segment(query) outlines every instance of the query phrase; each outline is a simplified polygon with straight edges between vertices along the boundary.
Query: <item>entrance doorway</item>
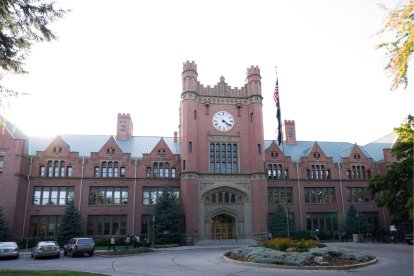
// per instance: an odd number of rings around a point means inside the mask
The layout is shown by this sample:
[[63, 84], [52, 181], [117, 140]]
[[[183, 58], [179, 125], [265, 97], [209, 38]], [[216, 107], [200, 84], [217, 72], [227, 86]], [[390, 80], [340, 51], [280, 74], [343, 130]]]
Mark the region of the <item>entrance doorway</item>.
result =
[[235, 221], [234, 217], [231, 216], [226, 214], [221, 214], [212, 218], [211, 229], [211, 238], [214, 239], [234, 239], [235, 237]]

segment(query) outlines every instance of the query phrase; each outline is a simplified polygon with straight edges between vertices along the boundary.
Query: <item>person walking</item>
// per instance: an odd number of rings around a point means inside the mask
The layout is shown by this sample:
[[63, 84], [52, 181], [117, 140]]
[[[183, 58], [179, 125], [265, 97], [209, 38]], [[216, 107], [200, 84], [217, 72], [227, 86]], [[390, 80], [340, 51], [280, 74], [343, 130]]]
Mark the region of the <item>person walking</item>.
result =
[[111, 248], [115, 251], [116, 251], [115, 244], [115, 238], [112, 236], [111, 235], [109, 241], [108, 252]]
[[319, 234], [319, 229], [316, 229], [315, 234], [315, 238], [316, 242], [320, 243], [318, 242], [320, 242], [320, 237], [319, 236], [320, 232]]
[[129, 249], [129, 247], [131, 240], [129, 235], [127, 235], [125, 239], [125, 248], [128, 249]]

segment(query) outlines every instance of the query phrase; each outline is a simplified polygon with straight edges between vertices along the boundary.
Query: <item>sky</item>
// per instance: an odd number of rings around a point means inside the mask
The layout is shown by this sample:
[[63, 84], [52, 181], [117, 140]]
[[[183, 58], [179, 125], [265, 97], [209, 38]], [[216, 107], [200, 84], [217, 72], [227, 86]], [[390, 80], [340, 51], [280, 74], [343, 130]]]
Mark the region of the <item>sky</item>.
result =
[[[134, 124], [134, 135], [171, 137], [178, 128], [180, 96], [182, 89], [181, 76], [183, 63], [187, 60], [196, 62], [198, 67], [198, 79], [202, 85], [216, 85], [222, 74], [229, 86], [244, 87], [247, 68], [253, 65], [260, 66], [262, 81], [264, 136], [267, 140], [276, 139], [276, 110], [273, 99], [277, 71], [279, 86], [282, 120], [295, 120], [297, 141], [340, 141], [364, 145], [390, 133], [404, 121], [408, 114], [414, 114], [414, 85], [410, 85], [404, 90], [390, 91], [391, 78], [384, 68], [387, 62], [384, 50], [379, 50], [374, 46], [387, 38], [376, 35], [386, 19], [386, 12], [378, 6], [379, 0], [277, 0], [235, 1], [160, 0], [146, 1], [120, 0], [57, 0], [57, 6], [73, 10], [50, 26], [60, 39], [49, 43], [39, 43], [34, 45], [25, 65], [28, 75], [7, 75], [2, 85], [31, 94], [8, 100], [7, 106], [0, 111], [6, 118], [29, 136], [53, 136], [62, 134], [116, 135], [117, 113], [130, 113]], [[402, 1], [387, 0], [382, 2], [391, 7]], [[408, 80], [414, 81], [412, 69]]]

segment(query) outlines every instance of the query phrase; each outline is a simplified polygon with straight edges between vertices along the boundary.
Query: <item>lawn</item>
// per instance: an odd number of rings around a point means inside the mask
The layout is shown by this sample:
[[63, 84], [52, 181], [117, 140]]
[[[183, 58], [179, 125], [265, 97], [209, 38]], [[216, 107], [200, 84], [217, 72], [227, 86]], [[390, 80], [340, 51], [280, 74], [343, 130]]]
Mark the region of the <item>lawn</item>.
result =
[[106, 274], [91, 273], [85, 272], [65, 271], [53, 270], [40, 270], [42, 271], [36, 270], [6, 270], [0, 269], [0, 274], [3, 276], [23, 276], [30, 275], [49, 276], [47, 275], [54, 276], [102, 276], [106, 276]]

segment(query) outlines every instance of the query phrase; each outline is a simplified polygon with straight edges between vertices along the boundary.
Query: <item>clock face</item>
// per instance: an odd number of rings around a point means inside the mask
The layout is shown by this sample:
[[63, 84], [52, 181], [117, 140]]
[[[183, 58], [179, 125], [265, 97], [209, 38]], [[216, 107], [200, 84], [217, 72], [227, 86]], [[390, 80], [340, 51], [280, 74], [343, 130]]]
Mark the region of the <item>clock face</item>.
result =
[[233, 127], [235, 122], [233, 116], [228, 112], [224, 111], [220, 111], [216, 113], [215, 113], [212, 119], [212, 123], [215, 128], [220, 131], [229, 131]]

